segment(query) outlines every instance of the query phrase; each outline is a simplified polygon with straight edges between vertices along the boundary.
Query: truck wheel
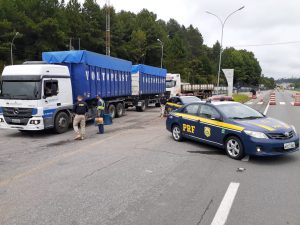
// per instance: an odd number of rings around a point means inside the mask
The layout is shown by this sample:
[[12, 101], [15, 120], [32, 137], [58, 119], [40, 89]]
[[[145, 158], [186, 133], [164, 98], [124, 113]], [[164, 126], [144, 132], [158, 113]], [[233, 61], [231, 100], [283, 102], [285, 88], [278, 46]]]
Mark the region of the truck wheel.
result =
[[136, 106], [136, 111], [141, 112], [145, 111], [146, 107], [145, 103], [143, 101], [141, 106]]
[[160, 107], [161, 106], [160, 103], [156, 103], [155, 106], [156, 107]]
[[124, 107], [122, 103], [118, 103], [116, 107], [116, 117], [122, 117], [124, 113]]
[[66, 132], [69, 128], [69, 123], [70, 125], [69, 121], [70, 121], [68, 114], [64, 112], [61, 112], [57, 114], [55, 118], [54, 124], [54, 128], [55, 132], [61, 134], [59, 133], [63, 133]]
[[239, 138], [238, 138], [234, 136], [229, 136], [225, 142], [225, 148], [227, 155], [231, 158], [238, 160], [243, 158], [244, 156], [245, 155], [243, 146]]
[[116, 109], [115, 105], [111, 104], [110, 106], [109, 104], [108, 111], [112, 118], [115, 118], [116, 116]]

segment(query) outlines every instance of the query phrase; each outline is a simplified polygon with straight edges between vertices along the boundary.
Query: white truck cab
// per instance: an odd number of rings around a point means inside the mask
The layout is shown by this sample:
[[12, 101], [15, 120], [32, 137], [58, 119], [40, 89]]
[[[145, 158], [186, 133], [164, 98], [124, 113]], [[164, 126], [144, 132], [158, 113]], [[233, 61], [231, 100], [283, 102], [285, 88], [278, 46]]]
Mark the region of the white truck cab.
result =
[[0, 129], [34, 130], [42, 130], [50, 128], [54, 128], [59, 133], [65, 132], [68, 128], [71, 120], [71, 112], [73, 104], [71, 81], [69, 71], [67, 66], [44, 64], [28, 64], [24, 65], [17, 65], [5, 67], [2, 74], [0, 93]]
[[181, 78], [180, 74], [175, 74], [167, 73], [166, 78], [166, 90], [169, 96], [169, 97], [173, 97], [181, 93]]

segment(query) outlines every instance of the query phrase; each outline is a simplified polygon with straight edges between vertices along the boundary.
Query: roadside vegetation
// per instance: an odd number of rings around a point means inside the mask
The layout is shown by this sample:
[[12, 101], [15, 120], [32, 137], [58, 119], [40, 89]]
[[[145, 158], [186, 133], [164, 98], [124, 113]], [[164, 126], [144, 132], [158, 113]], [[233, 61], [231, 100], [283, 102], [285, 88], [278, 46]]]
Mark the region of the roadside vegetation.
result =
[[[10, 65], [10, 43], [17, 31], [21, 34], [15, 38], [13, 50], [16, 64], [28, 60], [40, 60], [42, 51], [51, 51], [75, 49], [84, 49], [105, 54], [105, 15], [107, 8], [101, 7], [93, 0], [85, 0], [82, 5], [76, 0], [33, 0], [29, 1], [19, 0], [0, 0], [0, 73], [4, 65]], [[199, 30], [192, 25], [186, 27], [180, 24], [176, 20], [172, 19], [165, 21], [158, 19], [156, 14], [145, 9], [137, 14], [125, 11], [116, 12], [114, 8], [110, 8], [111, 20], [111, 55], [117, 57], [129, 60], [136, 64], [141, 63], [160, 67], [161, 46], [157, 39], [161, 40], [164, 44], [164, 65], [170, 73], [181, 73], [183, 80], [190, 83], [217, 83], [216, 78], [220, 48], [218, 41], [211, 48], [203, 44], [203, 37]], [[224, 49], [222, 67], [235, 69], [235, 76], [234, 83], [238, 86], [258, 86], [262, 78], [260, 64], [253, 53], [245, 50], [237, 50], [233, 48]], [[224, 76], [221, 76], [221, 85], [227, 85]]]
[[248, 95], [244, 94], [233, 94], [233, 97], [234, 101], [242, 103], [244, 103], [250, 100], [251, 99]]

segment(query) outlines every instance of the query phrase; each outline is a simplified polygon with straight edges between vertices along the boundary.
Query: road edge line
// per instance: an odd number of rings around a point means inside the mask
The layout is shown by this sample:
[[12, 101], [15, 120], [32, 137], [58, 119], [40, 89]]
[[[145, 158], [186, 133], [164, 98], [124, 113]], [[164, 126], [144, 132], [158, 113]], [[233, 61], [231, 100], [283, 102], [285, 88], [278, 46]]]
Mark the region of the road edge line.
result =
[[265, 116], [267, 114], [270, 104], [270, 103], [269, 101], [263, 113]]
[[226, 222], [230, 211], [236, 195], [239, 187], [240, 183], [231, 182], [229, 185], [227, 190], [219, 207], [211, 224], [212, 225], [224, 225]]

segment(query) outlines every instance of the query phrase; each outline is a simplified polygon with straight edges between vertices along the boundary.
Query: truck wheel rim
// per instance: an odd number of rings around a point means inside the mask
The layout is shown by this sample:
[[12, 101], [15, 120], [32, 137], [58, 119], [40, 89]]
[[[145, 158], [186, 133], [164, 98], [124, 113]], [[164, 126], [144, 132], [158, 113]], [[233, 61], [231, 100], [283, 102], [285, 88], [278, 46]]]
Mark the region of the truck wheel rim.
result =
[[180, 129], [178, 127], [174, 127], [173, 130], [173, 136], [175, 140], [179, 140], [180, 138]]
[[62, 118], [59, 119], [59, 127], [64, 128], [66, 127], [66, 119], [62, 117]]
[[240, 151], [240, 147], [239, 143], [235, 140], [234, 139], [230, 139], [227, 143], [227, 150], [230, 156], [235, 157], [237, 157], [239, 155]]

